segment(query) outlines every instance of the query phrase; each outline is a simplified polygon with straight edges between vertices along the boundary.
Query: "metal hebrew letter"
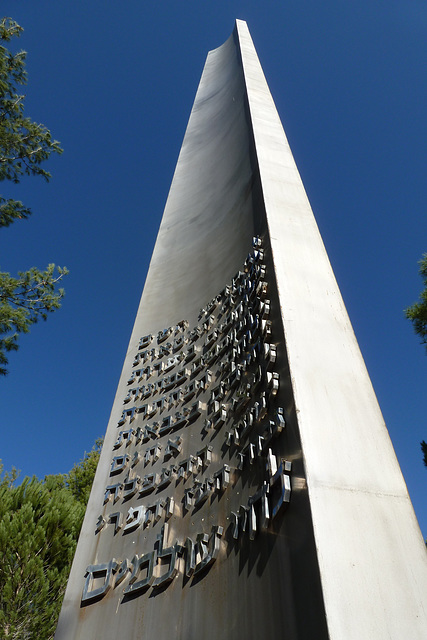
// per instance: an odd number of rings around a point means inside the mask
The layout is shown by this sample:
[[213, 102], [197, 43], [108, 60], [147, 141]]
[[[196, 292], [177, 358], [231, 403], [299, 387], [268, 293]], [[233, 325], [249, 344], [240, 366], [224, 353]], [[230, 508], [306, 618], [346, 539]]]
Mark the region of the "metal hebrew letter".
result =
[[165, 329], [158, 332], [157, 336], [157, 340], [158, 344], [162, 343], [163, 342], [171, 335], [173, 331], [173, 327], [170, 327]]
[[239, 514], [236, 514], [238, 513], [232, 511], [230, 516], [233, 516], [233, 530], [232, 537], [237, 540], [239, 536]]
[[124, 441], [126, 442], [126, 446], [128, 446], [131, 442], [134, 431], [133, 429], [129, 429], [129, 430], [119, 432], [118, 437], [113, 447], [115, 449], [120, 447]]
[[177, 436], [174, 440], [168, 439], [167, 445], [165, 449], [165, 454], [164, 452], [165, 459], [168, 459], [173, 456], [177, 456], [180, 452], [182, 448], [182, 438], [181, 436]]
[[124, 425], [126, 421], [132, 422], [134, 420], [135, 408], [136, 407], [132, 407], [131, 409], [124, 410], [120, 419], [118, 423], [118, 426]]
[[230, 467], [225, 464], [219, 471], [214, 474], [215, 486], [216, 491], [222, 491], [226, 489], [229, 485], [230, 481]]
[[[104, 596], [111, 588], [113, 580], [113, 576], [117, 568], [117, 563], [115, 559], [113, 559], [108, 563], [93, 565], [89, 565], [86, 570], [85, 576], [86, 578], [83, 590], [81, 603], [87, 604]], [[95, 589], [92, 589], [93, 581], [99, 578], [103, 578], [103, 584]]]
[[138, 348], [141, 349], [145, 348], [151, 343], [152, 339], [153, 338], [151, 334], [144, 336], [140, 339], [139, 346]]
[[131, 570], [131, 564], [128, 559], [124, 559], [126, 560], [123, 560], [118, 569], [116, 575], [115, 573], [113, 588], [116, 588], [125, 578], [128, 571]]
[[282, 506], [283, 505], [289, 503], [291, 494], [291, 490], [290, 477], [284, 471], [290, 471], [290, 463], [287, 463], [282, 460], [280, 465], [272, 479], [270, 481], [270, 486], [272, 498], [271, 516], [272, 520], [277, 514]]
[[126, 523], [124, 527], [123, 532], [128, 532], [132, 531], [138, 527], [142, 522], [145, 515], [146, 510], [145, 506], [141, 505], [135, 508], [130, 507], [126, 519]]
[[115, 503], [120, 497], [123, 486], [121, 483], [117, 483], [119, 484], [111, 485], [107, 486], [105, 490], [104, 500], [104, 504], [106, 504], [110, 499], [113, 494], [113, 503]]
[[196, 556], [197, 560], [194, 571], [195, 574], [203, 570], [215, 561], [218, 555], [220, 547], [220, 539], [223, 533], [223, 526], [213, 526], [211, 535], [209, 538], [208, 534], [200, 534], [197, 536], [196, 551]]
[[97, 523], [96, 522], [95, 534], [99, 533], [105, 526], [106, 525], [106, 521], [104, 517], [101, 515], [99, 515]]
[[215, 487], [215, 481], [211, 478], [206, 478], [203, 482], [198, 480], [195, 481], [194, 504], [196, 506], [198, 506], [205, 502], [213, 491]]
[[130, 458], [128, 454], [120, 456], [113, 457], [111, 465], [110, 474], [111, 475], [115, 475], [123, 471], [126, 467], [129, 461]]
[[176, 475], [175, 469], [172, 465], [172, 467], [166, 468], [162, 468], [159, 481], [157, 485], [159, 489], [162, 489], [169, 485]]
[[192, 539], [188, 537], [185, 542], [186, 559], [185, 566], [185, 575], [190, 578], [193, 574], [195, 569], [195, 547], [194, 543]]
[[123, 484], [123, 492], [122, 496], [124, 501], [129, 499], [136, 494], [138, 490], [141, 483], [141, 479], [138, 475], [134, 478], [126, 478]]
[[192, 487], [184, 490], [183, 504], [184, 508], [184, 509], [188, 510], [193, 506], [194, 502], [194, 488]]
[[170, 558], [168, 571], [154, 580], [153, 585], [155, 588], [166, 584], [172, 580], [176, 575], [178, 570], [176, 566], [177, 562], [177, 549], [178, 545], [177, 543], [169, 548], [165, 548], [168, 537], [168, 524], [164, 523], [161, 533], [158, 537], [159, 543], [159, 550], [157, 556], [159, 558]]
[[250, 526], [250, 539], [253, 539], [257, 529], [257, 523], [255, 507], [260, 501], [261, 505], [261, 519], [260, 523], [261, 529], [267, 529], [270, 521], [270, 516], [268, 499], [269, 487], [266, 481], [261, 488], [254, 496], [250, 497], [248, 503], [251, 508], [250, 513], [250, 519], [253, 515], [254, 521]]
[[154, 490], [156, 487], [158, 483], [158, 474], [154, 473], [144, 476], [144, 477], [142, 481], [142, 485], [140, 491], [139, 496], [142, 496]]
[[[123, 591], [124, 595], [131, 593], [133, 594], [146, 589], [153, 583], [153, 571], [156, 558], [156, 551], [151, 551], [151, 552], [144, 554], [139, 557], [136, 554], [132, 560], [133, 569], [129, 584]], [[147, 573], [146, 577], [138, 581], [137, 578], [142, 569], [146, 567]]]
[[108, 524], [112, 524], [115, 523], [114, 532], [114, 536], [119, 531], [122, 526], [123, 520], [123, 514], [120, 512], [114, 512], [109, 515], [109, 516]]

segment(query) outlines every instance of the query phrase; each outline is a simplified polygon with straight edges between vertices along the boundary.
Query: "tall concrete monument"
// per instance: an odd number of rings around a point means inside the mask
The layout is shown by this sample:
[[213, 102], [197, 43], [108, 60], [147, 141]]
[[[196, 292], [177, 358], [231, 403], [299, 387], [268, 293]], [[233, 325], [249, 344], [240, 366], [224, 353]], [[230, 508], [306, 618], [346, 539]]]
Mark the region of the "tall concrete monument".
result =
[[208, 55], [177, 164], [125, 361], [59, 622], [56, 640], [212, 640], [278, 638], [285, 640], [424, 640], [427, 636], [427, 558], [419, 527], [373, 390], [306, 195], [245, 23], [239, 20], [229, 41]]

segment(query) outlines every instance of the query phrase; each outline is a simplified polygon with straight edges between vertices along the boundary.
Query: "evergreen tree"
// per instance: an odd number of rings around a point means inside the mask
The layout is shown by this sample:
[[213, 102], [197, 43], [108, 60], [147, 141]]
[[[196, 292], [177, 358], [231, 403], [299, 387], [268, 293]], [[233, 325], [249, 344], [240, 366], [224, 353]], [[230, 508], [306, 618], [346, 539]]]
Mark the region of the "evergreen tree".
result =
[[419, 263], [419, 273], [422, 278], [424, 287], [420, 295], [420, 300], [406, 309], [405, 312], [406, 317], [412, 321], [415, 332], [421, 337], [421, 342], [426, 345], [427, 350], [427, 254], [424, 254]]
[[95, 448], [67, 474], [46, 476], [44, 480], [25, 478], [20, 485], [16, 485], [17, 475], [15, 470], [8, 474], [4, 474], [0, 485], [0, 640], [49, 640], [53, 638], [68, 576], [98, 460], [102, 441], [97, 441]]
[[[18, 24], [9, 18], [2, 18], [0, 22], [0, 181], [11, 181], [18, 184], [24, 175], [37, 175], [49, 181], [50, 175], [41, 165], [53, 153], [61, 153], [62, 149], [57, 141], [52, 139], [50, 131], [43, 125], [34, 122], [24, 114], [24, 96], [20, 92], [21, 87], [26, 84], [27, 78], [25, 67], [26, 52], [20, 51], [15, 54], [9, 51], [5, 45], [24, 31]], [[0, 272], [0, 375], [6, 375], [7, 369], [3, 366], [8, 364], [8, 352], [18, 349], [18, 334], [28, 332], [31, 325], [41, 319], [46, 320], [48, 314], [58, 308], [64, 293], [63, 289], [56, 290], [56, 285], [68, 271], [64, 268], [57, 268], [51, 263], [44, 272], [34, 267], [27, 271], [19, 273], [16, 279], [6, 272]], [[20, 201], [0, 196], [0, 227], [7, 227], [17, 220], [27, 218], [32, 211]]]
[[[405, 312], [406, 317], [412, 321], [415, 332], [421, 337], [422, 344], [425, 344], [427, 350], [427, 254], [424, 254], [422, 258], [419, 262], [419, 273], [423, 280], [424, 289], [421, 292], [419, 301], [406, 309]], [[423, 441], [420, 443], [423, 455], [424, 463], [427, 467], [427, 443]]]
[[423, 440], [420, 444], [423, 455], [424, 465], [427, 466], [427, 443]]

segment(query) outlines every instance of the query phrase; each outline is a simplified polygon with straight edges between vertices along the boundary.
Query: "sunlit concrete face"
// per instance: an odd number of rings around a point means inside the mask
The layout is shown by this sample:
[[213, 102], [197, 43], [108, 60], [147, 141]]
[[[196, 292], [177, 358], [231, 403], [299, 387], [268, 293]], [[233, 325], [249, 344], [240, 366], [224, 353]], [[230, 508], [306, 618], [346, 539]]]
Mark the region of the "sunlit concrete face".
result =
[[312, 213], [245, 23], [238, 20], [232, 36], [223, 46], [208, 55], [169, 194], [113, 408], [58, 627], [56, 640], [98, 638], [260, 638], [272, 634], [288, 640], [424, 638], [427, 619], [421, 598], [426, 591], [426, 557], [419, 529], [362, 359]]

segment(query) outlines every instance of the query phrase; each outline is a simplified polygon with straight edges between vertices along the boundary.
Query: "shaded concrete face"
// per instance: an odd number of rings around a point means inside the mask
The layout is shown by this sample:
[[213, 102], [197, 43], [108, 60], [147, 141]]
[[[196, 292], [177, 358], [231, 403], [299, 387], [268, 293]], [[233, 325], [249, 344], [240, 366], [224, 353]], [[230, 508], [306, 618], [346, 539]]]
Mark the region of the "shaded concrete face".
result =
[[[55, 639], [107, 638], [257, 638], [280, 634], [285, 640], [393, 638], [421, 638], [425, 622], [421, 599], [426, 573], [425, 555], [413, 512], [362, 360], [306, 196], [245, 24], [239, 20], [232, 36], [221, 48], [209, 53], [193, 107], [168, 198], [120, 380]], [[411, 549], [403, 553], [403, 539]]]

